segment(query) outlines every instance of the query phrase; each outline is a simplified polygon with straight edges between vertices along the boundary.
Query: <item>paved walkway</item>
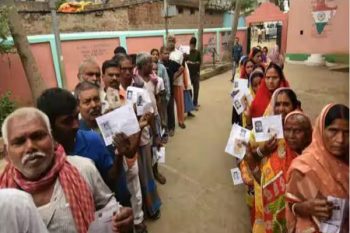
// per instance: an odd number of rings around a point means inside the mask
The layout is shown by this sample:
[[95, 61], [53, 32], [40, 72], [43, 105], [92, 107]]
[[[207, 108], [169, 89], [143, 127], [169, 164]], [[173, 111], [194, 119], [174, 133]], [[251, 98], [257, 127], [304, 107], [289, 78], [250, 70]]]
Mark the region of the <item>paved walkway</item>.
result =
[[[167, 146], [166, 164], [159, 169], [167, 178], [167, 184], [158, 188], [163, 202], [161, 218], [154, 222], [147, 222], [150, 233], [200, 233], [204, 232], [227, 233], [237, 232], [242, 233], [248, 233], [250, 229], [249, 214], [244, 201], [244, 186], [233, 186], [229, 170], [236, 166], [233, 157], [225, 154], [224, 150], [230, 130], [231, 108], [229, 96], [231, 85], [229, 80], [232, 73], [228, 72], [205, 81], [201, 82], [200, 99], [201, 107], [200, 111], [195, 113], [196, 117], [186, 121], [187, 128], [185, 130], [177, 129], [176, 133]], [[331, 72], [327, 68], [311, 67], [300, 65], [286, 65], [286, 76], [302, 102], [303, 109], [314, 119], [324, 105], [331, 101], [343, 103], [348, 103], [349, 84], [348, 73]]]

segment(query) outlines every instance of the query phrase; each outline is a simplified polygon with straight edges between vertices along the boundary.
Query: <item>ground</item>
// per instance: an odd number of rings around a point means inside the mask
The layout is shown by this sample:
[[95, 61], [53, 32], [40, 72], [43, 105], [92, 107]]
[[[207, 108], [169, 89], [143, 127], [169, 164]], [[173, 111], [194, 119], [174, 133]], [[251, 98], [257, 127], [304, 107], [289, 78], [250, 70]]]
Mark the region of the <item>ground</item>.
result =
[[[234, 158], [224, 153], [224, 149], [229, 135], [232, 109], [229, 95], [231, 88], [230, 78], [232, 73], [228, 72], [205, 81], [201, 82], [200, 99], [201, 106], [200, 111], [196, 112], [196, 118], [186, 120], [187, 129], [177, 129], [175, 136], [170, 141], [166, 148], [166, 164], [159, 169], [167, 178], [167, 182], [164, 186], [158, 185], [158, 189], [163, 202], [161, 218], [154, 222], [147, 221], [148, 228], [150, 233], [194, 233], [201, 232], [230, 233], [234, 232], [245, 233], [250, 232], [249, 213], [244, 201], [244, 186], [233, 186], [230, 169], [236, 166]], [[285, 70], [286, 76], [302, 103], [302, 109], [314, 120], [325, 104], [332, 102], [348, 104], [349, 84], [348, 73], [331, 72], [326, 67], [310, 67], [302, 65], [295, 65], [287, 64]]]
[[[232, 73], [227, 72], [202, 82], [201, 81], [200, 100], [201, 107], [193, 119], [186, 120], [187, 129], [177, 129], [175, 137], [171, 138], [166, 148], [166, 164], [161, 166], [160, 171], [167, 177], [167, 182], [164, 186], [158, 185], [158, 189], [162, 200], [161, 218], [155, 222], [147, 221], [148, 228], [150, 233], [195, 233], [199, 232], [222, 233], [248, 233], [250, 229], [249, 213], [244, 201], [244, 189], [243, 185], [233, 186], [230, 169], [236, 166], [234, 158], [224, 153], [224, 150], [231, 127], [231, 113], [232, 109], [229, 95], [232, 85], [229, 81]], [[285, 68], [286, 77], [302, 102], [302, 108], [311, 117], [313, 121], [324, 105], [331, 102], [348, 104], [349, 86], [348, 73], [333, 72], [323, 67], [310, 67], [302, 65], [295, 65], [287, 64]], [[0, 161], [0, 170], [4, 163]]]

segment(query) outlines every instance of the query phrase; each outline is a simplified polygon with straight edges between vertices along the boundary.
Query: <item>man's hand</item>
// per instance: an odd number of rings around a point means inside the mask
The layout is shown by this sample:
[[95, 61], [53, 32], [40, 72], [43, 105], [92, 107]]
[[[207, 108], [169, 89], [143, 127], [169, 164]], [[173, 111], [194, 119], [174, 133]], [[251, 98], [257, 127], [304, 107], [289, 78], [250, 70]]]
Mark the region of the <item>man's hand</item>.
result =
[[119, 214], [113, 216], [112, 221], [112, 228], [113, 232], [118, 233], [126, 233], [130, 232], [133, 228], [133, 213], [131, 208], [127, 207], [122, 207], [120, 210]]
[[129, 152], [130, 148], [130, 141], [127, 136], [123, 133], [117, 133], [113, 138], [113, 144], [116, 148], [119, 155], [124, 155]]
[[156, 146], [158, 151], [159, 151], [159, 150], [163, 145], [161, 141], [161, 139], [159, 135], [155, 137], [154, 142], [154, 146]]
[[181, 74], [184, 70], [185, 69], [184, 66], [181, 66], [178, 70], [179, 73]]
[[296, 203], [294, 209], [296, 214], [301, 216], [303, 217], [307, 217], [314, 216], [321, 220], [326, 220], [330, 218], [332, 214], [333, 205], [325, 199], [319, 199], [315, 198], [315, 199], [308, 200], [300, 203]]
[[142, 129], [148, 125], [151, 125], [151, 123], [153, 119], [153, 114], [148, 112], [149, 113], [144, 113], [146, 114], [142, 115], [139, 121], [140, 127]]

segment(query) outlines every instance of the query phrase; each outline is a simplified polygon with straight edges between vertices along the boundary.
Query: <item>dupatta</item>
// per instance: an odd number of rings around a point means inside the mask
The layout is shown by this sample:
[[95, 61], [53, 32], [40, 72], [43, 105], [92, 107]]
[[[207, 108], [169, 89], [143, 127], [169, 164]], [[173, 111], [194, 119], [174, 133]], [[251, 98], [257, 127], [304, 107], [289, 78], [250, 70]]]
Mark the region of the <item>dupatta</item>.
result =
[[[264, 80], [262, 80], [258, 90], [254, 99], [251, 106], [251, 116], [254, 118], [263, 116], [264, 113], [269, 104], [273, 93], [270, 92], [267, 87], [266, 84], [265, 78], [262, 79]], [[281, 87], [289, 87], [289, 84], [287, 80], [283, 79], [280, 81], [279, 89]]]
[[[331, 104], [325, 106], [321, 113], [316, 120], [312, 138], [312, 142], [307, 149], [305, 149], [301, 156], [300, 156], [293, 161], [288, 171], [287, 178], [287, 201], [291, 204], [305, 201], [309, 199], [316, 198], [320, 195], [324, 197], [331, 196], [342, 198], [348, 198], [349, 194], [349, 165], [339, 160], [328, 152], [324, 145], [323, 136], [325, 125], [325, 118], [330, 109], [335, 105]], [[296, 230], [299, 232], [308, 231], [313, 232], [317, 232], [317, 221], [313, 218], [303, 218], [299, 216], [295, 216], [288, 207], [286, 214], [288, 222], [288, 228], [289, 232], [293, 232]]]

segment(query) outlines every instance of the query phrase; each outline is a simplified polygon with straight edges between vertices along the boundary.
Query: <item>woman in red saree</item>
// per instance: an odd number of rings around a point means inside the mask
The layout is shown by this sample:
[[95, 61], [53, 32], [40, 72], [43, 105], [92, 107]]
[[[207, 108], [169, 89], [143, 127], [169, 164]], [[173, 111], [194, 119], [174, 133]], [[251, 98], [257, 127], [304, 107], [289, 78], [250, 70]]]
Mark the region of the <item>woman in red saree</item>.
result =
[[289, 84], [285, 77], [281, 67], [274, 63], [270, 63], [266, 70], [265, 74], [265, 78], [263, 79], [250, 108], [250, 115], [252, 118], [264, 116], [263, 115], [268, 105], [275, 90], [281, 87], [289, 87]]

